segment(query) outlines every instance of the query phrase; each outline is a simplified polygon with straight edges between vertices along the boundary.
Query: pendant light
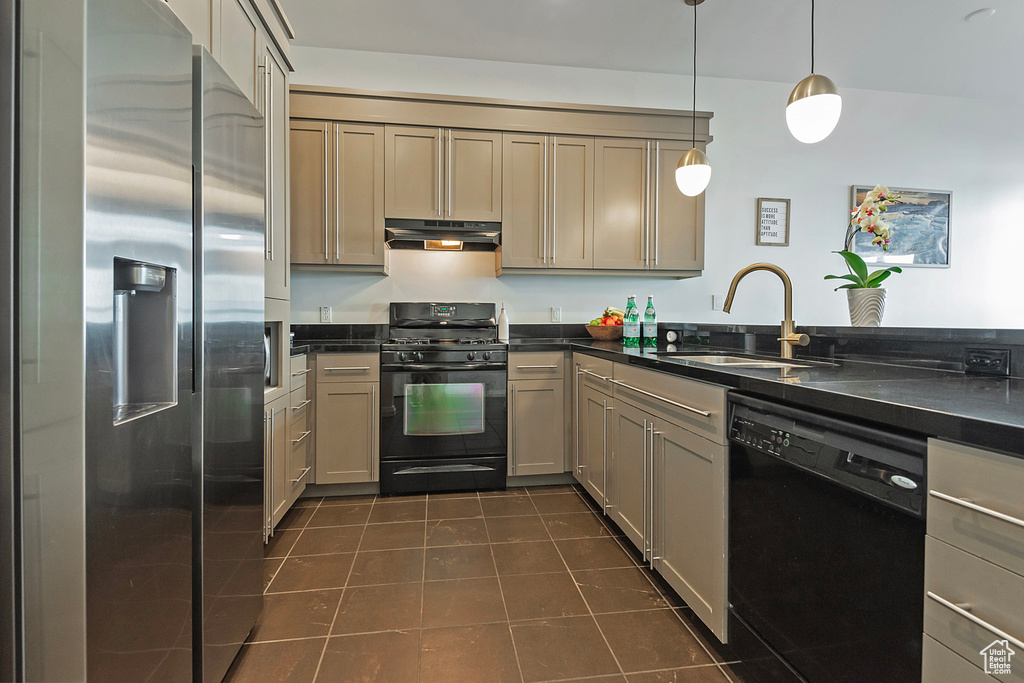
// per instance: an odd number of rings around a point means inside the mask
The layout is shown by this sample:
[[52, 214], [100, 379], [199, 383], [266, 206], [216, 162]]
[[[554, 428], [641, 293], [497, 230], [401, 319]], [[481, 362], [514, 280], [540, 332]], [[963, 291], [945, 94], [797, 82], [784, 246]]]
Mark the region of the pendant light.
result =
[[787, 124], [791, 133], [798, 141], [809, 144], [818, 142], [829, 136], [838, 123], [842, 108], [842, 99], [835, 84], [827, 77], [814, 73], [814, 0], [811, 0], [811, 74], [796, 85], [790, 96], [786, 111]]
[[675, 176], [677, 186], [684, 195], [692, 197], [698, 195], [704, 191], [709, 183], [711, 175], [711, 167], [707, 156], [700, 150], [696, 148], [695, 130], [696, 110], [696, 50], [697, 40], [696, 7], [705, 0], [684, 0], [687, 5], [694, 7], [693, 72], [692, 149], [686, 152], [678, 163]]

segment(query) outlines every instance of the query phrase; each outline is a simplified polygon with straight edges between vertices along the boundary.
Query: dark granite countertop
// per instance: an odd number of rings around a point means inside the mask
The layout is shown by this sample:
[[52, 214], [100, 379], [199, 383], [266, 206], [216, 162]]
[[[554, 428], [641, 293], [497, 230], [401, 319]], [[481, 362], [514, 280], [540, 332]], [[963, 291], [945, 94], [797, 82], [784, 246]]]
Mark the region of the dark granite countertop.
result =
[[302, 340], [301, 342], [310, 352], [331, 353], [379, 353], [381, 342], [376, 340], [357, 339], [355, 340]]
[[302, 345], [295, 345], [291, 346], [290, 351], [290, 356], [295, 357], [300, 355], [307, 354], [310, 350], [309, 345], [304, 344]]
[[[749, 393], [778, 399], [796, 405], [868, 421], [881, 425], [994, 449], [1024, 457], [1024, 379], [976, 376], [953, 371], [849, 360], [795, 360], [804, 367], [790, 369], [726, 368], [697, 363], [684, 358], [625, 352], [620, 342], [604, 342], [591, 339], [512, 339], [510, 351], [573, 350], [695, 379], [711, 382]], [[681, 352], [720, 352], [743, 355], [741, 351], [726, 348], [679, 346]]]

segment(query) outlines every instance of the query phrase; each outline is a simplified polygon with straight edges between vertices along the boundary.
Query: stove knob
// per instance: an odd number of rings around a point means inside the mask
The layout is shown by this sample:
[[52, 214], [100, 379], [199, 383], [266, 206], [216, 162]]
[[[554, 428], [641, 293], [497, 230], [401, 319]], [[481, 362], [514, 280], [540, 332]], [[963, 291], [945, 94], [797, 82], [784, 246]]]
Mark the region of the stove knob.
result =
[[422, 352], [418, 352], [414, 354], [417, 361], [423, 361], [424, 357]]
[[404, 352], [399, 352], [397, 355], [398, 361], [402, 361], [406, 360], [407, 354]]
[[491, 353], [489, 352], [484, 352], [483, 355], [483, 359], [486, 361], [491, 359]]
[[471, 361], [475, 359], [475, 354], [474, 352], [471, 352], [467, 353], [467, 360], [469, 360]]

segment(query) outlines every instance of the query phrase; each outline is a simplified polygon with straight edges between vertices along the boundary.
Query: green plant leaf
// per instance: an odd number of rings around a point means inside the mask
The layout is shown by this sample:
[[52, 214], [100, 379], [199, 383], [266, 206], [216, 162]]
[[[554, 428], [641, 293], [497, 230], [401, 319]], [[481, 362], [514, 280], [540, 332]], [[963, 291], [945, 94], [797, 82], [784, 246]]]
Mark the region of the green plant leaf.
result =
[[834, 289], [834, 291], [838, 291], [841, 289], [857, 289], [862, 288], [858, 285], [852, 284], [846, 284], [848, 285], [843, 285]]
[[875, 288], [879, 287], [881, 283], [891, 275], [891, 273], [888, 269], [883, 271], [877, 271], [871, 275], [867, 281], [866, 286], [869, 288]]
[[841, 251], [837, 252], [833, 252], [839, 254], [843, 257], [854, 274], [858, 276], [862, 281], [866, 281], [868, 274], [866, 263], [859, 255], [849, 251]]
[[856, 275], [848, 274], [844, 274], [842, 275], [827, 275], [823, 278], [826, 280], [833, 279], [842, 279], [847, 280], [859, 286], [861, 283], [860, 279]]

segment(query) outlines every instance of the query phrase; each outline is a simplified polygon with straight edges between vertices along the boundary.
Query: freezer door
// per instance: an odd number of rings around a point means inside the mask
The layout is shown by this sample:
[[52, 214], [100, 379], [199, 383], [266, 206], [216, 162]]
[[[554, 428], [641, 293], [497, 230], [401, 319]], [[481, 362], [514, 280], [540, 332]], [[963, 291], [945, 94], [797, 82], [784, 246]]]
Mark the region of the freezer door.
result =
[[90, 3], [87, 11], [85, 289], [86, 333], [86, 588], [87, 680], [190, 680], [192, 673], [192, 523], [193, 489], [192, 447], [193, 345], [192, 132], [192, 37], [164, 3], [158, 0], [108, 0]]

